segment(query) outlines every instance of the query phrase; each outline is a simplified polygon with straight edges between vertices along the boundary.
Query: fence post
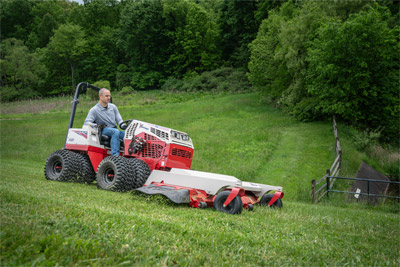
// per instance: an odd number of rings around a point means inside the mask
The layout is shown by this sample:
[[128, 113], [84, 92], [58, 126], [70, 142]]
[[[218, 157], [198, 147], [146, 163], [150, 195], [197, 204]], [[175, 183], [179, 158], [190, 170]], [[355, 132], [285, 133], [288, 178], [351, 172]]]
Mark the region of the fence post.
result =
[[311, 202], [312, 204], [315, 203], [315, 190], [316, 182], [314, 178], [311, 182]]
[[327, 197], [327, 201], [329, 201], [329, 197], [330, 181], [330, 171], [328, 168], [327, 173], [326, 184], [327, 186], [326, 191], [327, 189], [326, 193]]

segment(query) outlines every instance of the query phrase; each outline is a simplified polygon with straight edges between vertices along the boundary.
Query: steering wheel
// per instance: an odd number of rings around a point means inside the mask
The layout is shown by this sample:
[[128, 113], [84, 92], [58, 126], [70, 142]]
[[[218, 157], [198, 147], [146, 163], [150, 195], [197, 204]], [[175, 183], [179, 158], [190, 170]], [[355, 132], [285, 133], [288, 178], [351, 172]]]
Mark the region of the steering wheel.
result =
[[133, 120], [126, 120], [122, 122], [119, 124], [119, 127], [123, 130], [125, 130], [129, 125], [132, 121]]

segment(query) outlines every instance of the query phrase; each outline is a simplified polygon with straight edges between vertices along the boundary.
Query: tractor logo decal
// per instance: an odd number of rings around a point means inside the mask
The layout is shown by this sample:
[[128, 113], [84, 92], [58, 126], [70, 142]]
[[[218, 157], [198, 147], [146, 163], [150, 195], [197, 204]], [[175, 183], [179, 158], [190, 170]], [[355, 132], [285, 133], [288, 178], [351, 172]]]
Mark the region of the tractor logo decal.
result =
[[86, 131], [73, 130], [73, 132], [75, 132], [77, 134], [83, 136], [86, 140], [88, 132]]

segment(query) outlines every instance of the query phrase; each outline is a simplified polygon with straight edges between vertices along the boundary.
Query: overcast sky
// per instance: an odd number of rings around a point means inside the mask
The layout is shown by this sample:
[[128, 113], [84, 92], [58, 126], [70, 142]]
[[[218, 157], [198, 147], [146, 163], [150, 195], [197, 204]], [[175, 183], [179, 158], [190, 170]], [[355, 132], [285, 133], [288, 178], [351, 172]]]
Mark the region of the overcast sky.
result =
[[83, 0], [69, 0], [72, 2], [76, 2], [80, 4], [83, 4]]

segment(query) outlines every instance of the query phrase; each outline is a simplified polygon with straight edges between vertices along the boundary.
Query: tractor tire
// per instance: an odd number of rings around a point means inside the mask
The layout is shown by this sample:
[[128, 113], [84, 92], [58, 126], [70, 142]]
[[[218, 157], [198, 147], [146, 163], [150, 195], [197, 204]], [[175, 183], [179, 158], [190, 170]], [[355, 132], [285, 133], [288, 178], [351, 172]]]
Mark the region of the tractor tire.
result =
[[143, 186], [147, 180], [149, 176], [151, 171], [149, 167], [144, 161], [134, 158], [130, 158], [126, 160], [130, 161], [129, 162], [129, 166], [131, 170], [130, 175], [131, 173], [130, 179], [130, 183], [132, 187], [132, 189], [135, 189]]
[[228, 197], [231, 191], [221, 191], [217, 196], [214, 201], [213, 205], [216, 210], [226, 213], [231, 214], [239, 214], [241, 213], [243, 208], [243, 204], [241, 198], [237, 195], [226, 207], [222, 206]]
[[81, 183], [92, 183], [95, 179], [96, 181], [96, 175], [88, 155], [76, 153], [77, 156], [80, 162], [80, 171], [77, 178], [76, 182]]
[[44, 170], [46, 179], [54, 181], [74, 181], [78, 177], [80, 170], [80, 163], [76, 153], [68, 150], [58, 150], [51, 154], [47, 160], [45, 166]]
[[[266, 194], [264, 195], [263, 195], [260, 201], [260, 205], [263, 206], [268, 206], [269, 203], [273, 197], [273, 194]], [[283, 206], [282, 200], [279, 198], [269, 207], [274, 208], [282, 208]]]
[[96, 179], [98, 188], [106, 190], [117, 191], [122, 192], [131, 190], [130, 177], [130, 172], [129, 163], [127, 159], [123, 157], [117, 156], [107, 156], [100, 164], [96, 175]]
[[138, 159], [137, 160], [139, 164], [140, 164], [142, 169], [143, 169], [144, 183], [146, 182], [148, 178], [151, 173], [151, 170], [147, 163], [142, 160]]

